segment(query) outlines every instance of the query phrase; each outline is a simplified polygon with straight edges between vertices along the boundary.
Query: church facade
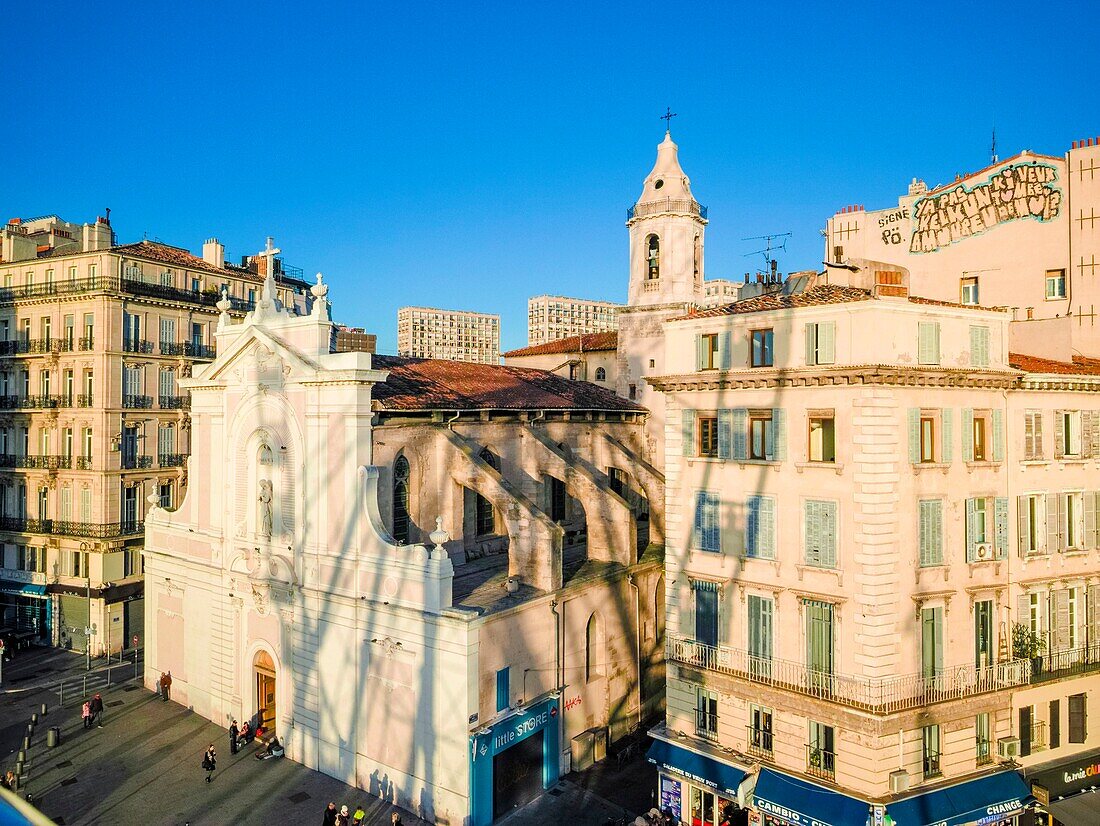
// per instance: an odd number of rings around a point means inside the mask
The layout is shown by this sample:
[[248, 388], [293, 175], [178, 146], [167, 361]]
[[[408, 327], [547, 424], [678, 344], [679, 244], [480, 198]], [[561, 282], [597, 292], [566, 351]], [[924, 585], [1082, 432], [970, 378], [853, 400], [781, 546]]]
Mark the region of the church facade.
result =
[[556, 782], [562, 771], [598, 756], [604, 742], [636, 730], [647, 715], [663, 707], [663, 476], [643, 459], [646, 409], [602, 388], [534, 370], [335, 351], [326, 287], [314, 286], [309, 316], [286, 313], [267, 284], [256, 309], [236, 324], [224, 310], [216, 331], [218, 358], [185, 382], [192, 398], [193, 442], [188, 493], [174, 511], [151, 503], [146, 522], [146, 685], [171, 670], [174, 699], [220, 725], [252, 718], [277, 732], [291, 758], [443, 824], [486, 824]]

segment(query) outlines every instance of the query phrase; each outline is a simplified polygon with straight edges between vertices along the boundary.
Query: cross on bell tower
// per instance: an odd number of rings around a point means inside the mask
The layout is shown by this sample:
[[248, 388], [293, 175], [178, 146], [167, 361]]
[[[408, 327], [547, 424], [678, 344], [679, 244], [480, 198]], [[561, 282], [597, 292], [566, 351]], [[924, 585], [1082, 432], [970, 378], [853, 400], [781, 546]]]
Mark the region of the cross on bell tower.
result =
[[670, 134], [671, 119], [679, 115], [676, 113], [672, 113], [670, 107], [666, 107], [666, 113], [659, 118], [666, 121], [666, 133]]
[[269, 236], [266, 240], [265, 249], [258, 253], [256, 257], [265, 259], [264, 276], [274, 276], [274, 257], [281, 253], [281, 249], [274, 247], [273, 237]]

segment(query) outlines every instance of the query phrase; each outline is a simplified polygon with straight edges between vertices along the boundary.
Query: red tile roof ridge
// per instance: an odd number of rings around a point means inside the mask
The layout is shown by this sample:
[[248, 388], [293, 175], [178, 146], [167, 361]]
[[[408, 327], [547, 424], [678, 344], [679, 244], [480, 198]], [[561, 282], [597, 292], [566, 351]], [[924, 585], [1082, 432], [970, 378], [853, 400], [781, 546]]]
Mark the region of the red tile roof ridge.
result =
[[[264, 277], [247, 269], [233, 266], [219, 268], [209, 263], [185, 249], [160, 242], [145, 240], [111, 247], [109, 251], [118, 254], [147, 259], [160, 263], [169, 263], [184, 267], [255, 281], [261, 283]], [[281, 274], [277, 274], [276, 281], [298, 285], [306, 285], [304, 281]]]
[[1028, 373], [1041, 374], [1084, 375], [1100, 376], [1100, 359], [1074, 355], [1071, 362], [1067, 362], [1033, 355], [1009, 352], [1009, 364], [1014, 368]]
[[617, 331], [606, 331], [595, 333], [588, 333], [550, 341], [513, 350], [503, 353], [502, 357], [513, 357], [588, 351], [602, 351], [615, 350], [617, 346]]

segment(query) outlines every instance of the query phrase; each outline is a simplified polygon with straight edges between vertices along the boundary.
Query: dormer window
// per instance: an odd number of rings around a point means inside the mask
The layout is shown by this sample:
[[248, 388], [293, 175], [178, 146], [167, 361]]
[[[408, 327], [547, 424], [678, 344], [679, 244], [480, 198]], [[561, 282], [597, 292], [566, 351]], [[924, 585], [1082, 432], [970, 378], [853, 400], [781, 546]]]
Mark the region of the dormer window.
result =
[[645, 246], [647, 263], [647, 279], [652, 280], [658, 279], [660, 274], [659, 269], [659, 240], [657, 235], [652, 234], [647, 237]]

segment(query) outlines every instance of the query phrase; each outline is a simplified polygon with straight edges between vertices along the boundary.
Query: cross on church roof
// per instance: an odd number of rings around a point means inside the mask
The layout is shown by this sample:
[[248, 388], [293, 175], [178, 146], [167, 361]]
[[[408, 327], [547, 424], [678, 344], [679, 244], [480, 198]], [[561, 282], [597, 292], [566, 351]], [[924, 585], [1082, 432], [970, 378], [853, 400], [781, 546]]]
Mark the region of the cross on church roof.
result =
[[280, 254], [281, 250], [275, 247], [273, 241], [273, 237], [269, 236], [266, 241], [265, 249], [256, 255], [265, 259], [265, 265], [264, 276], [274, 276], [274, 268], [273, 264], [275, 255]]
[[659, 118], [666, 121], [666, 132], [670, 132], [671, 118], [678, 116], [677, 113], [672, 113], [670, 107], [666, 107], [666, 113]]

